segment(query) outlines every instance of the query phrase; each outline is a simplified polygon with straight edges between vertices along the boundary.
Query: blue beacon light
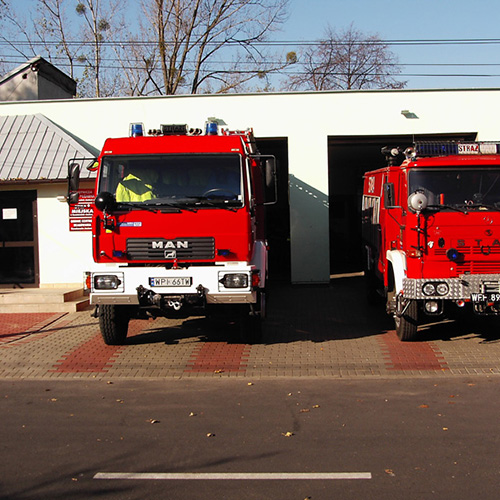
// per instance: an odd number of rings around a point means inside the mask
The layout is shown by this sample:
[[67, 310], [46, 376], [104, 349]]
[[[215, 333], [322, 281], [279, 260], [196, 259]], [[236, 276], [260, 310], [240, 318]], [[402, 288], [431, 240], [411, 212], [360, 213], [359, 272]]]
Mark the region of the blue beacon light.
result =
[[134, 137], [138, 137], [143, 136], [143, 124], [141, 123], [132, 123], [130, 126], [130, 136]]

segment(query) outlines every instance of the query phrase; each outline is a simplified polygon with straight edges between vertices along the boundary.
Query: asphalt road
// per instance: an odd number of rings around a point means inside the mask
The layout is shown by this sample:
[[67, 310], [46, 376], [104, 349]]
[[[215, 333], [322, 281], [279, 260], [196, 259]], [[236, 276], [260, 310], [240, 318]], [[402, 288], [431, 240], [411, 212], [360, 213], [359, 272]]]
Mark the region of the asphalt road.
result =
[[[8, 500], [47, 499], [193, 499], [214, 500], [281, 499], [285, 500], [356, 499], [497, 499], [500, 485], [499, 445], [500, 378], [484, 376], [333, 380], [326, 378], [291, 378], [256, 380], [234, 378], [175, 380], [122, 379], [118, 380], [0, 380], [2, 467], [0, 497]], [[302, 476], [263, 478], [259, 473], [355, 473], [350, 479]], [[109, 473], [134, 473], [133, 479], [109, 479]], [[143, 473], [156, 473], [156, 479], [146, 479]], [[190, 474], [172, 479], [171, 473]], [[231, 474], [248, 473], [242, 478]]]

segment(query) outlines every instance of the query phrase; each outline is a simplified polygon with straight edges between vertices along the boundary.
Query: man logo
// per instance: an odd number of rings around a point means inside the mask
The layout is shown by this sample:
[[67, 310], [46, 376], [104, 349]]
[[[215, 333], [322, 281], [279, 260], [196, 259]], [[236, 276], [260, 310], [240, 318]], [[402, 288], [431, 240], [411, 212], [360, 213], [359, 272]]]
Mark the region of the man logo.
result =
[[166, 250], [171, 249], [173, 250], [178, 249], [189, 249], [189, 242], [185, 240], [158, 240], [151, 242], [151, 249], [164, 249]]

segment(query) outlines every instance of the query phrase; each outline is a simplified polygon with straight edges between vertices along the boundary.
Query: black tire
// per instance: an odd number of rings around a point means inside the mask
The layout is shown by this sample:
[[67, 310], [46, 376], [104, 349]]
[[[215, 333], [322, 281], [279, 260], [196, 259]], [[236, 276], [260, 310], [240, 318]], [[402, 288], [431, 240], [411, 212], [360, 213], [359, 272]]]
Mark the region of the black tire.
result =
[[249, 314], [249, 310], [247, 309], [241, 312], [239, 320], [240, 332], [241, 338], [244, 343], [253, 344], [259, 343], [262, 338], [262, 320], [260, 315], [253, 315]]
[[112, 305], [99, 305], [99, 323], [101, 334], [106, 345], [122, 345], [125, 341], [128, 331], [128, 325], [130, 318], [130, 312], [128, 306]]
[[418, 304], [416, 300], [408, 300], [408, 306], [401, 316], [395, 315], [395, 322], [396, 332], [399, 339], [404, 342], [417, 340], [418, 320]]

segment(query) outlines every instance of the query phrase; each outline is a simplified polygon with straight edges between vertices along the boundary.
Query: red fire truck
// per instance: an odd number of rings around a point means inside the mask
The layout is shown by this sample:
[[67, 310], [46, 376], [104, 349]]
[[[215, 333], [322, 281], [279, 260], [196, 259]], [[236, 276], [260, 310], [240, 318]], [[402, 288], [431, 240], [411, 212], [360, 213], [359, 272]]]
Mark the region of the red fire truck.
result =
[[[97, 172], [95, 204], [92, 225], [94, 269], [86, 273], [86, 285], [90, 293], [91, 304], [95, 304], [104, 343], [111, 345], [122, 344], [126, 338], [130, 318], [169, 317], [183, 317], [221, 313], [224, 317], [237, 319], [248, 340], [257, 340], [260, 330], [260, 323], [265, 314], [265, 292], [267, 273], [268, 250], [265, 232], [265, 205], [276, 202], [276, 170], [274, 157], [259, 155], [252, 130], [230, 131], [217, 121], [209, 121], [203, 132], [199, 129], [190, 129], [185, 125], [164, 125], [145, 134], [142, 124], [132, 124], [130, 137], [107, 139], [95, 165]], [[73, 160], [69, 166], [69, 203], [76, 203], [80, 164]]]
[[394, 317], [397, 334], [402, 341], [416, 340], [419, 318], [440, 316], [456, 307], [481, 315], [500, 315], [500, 143], [421, 142], [403, 151], [398, 148], [386, 148], [382, 150], [388, 161], [387, 167], [365, 173], [362, 206], [362, 235], [364, 244], [365, 270], [369, 293], [373, 298], [376, 293], [386, 298], [386, 310]]

